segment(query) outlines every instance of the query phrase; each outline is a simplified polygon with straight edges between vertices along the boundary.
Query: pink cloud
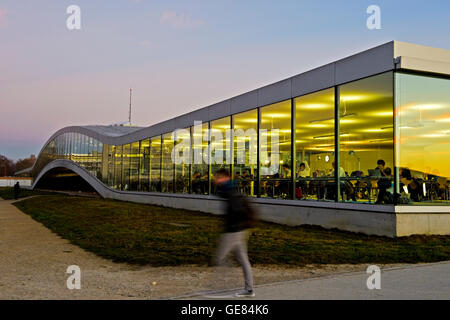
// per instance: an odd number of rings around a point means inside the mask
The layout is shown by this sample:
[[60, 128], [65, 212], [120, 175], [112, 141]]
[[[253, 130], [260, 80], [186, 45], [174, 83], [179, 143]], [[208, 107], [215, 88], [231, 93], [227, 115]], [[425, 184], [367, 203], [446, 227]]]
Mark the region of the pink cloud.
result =
[[173, 11], [164, 11], [161, 16], [160, 20], [160, 24], [162, 25], [166, 25], [177, 28], [190, 27], [195, 27], [200, 26], [204, 24], [204, 22], [200, 20], [193, 19], [190, 14], [181, 13], [177, 13]]
[[147, 40], [143, 40], [138, 43], [140, 46], [147, 47], [151, 45], [151, 43]]

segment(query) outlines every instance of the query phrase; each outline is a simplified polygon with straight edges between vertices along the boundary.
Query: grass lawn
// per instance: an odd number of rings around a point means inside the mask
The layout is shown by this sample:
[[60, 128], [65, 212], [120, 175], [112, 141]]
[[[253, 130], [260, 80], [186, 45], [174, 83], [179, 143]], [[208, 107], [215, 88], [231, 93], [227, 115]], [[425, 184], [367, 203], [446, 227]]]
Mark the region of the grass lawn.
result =
[[[49, 195], [53, 194], [54, 195], [56, 193], [46, 192], [47, 191], [32, 190], [20, 189], [19, 196], [19, 198], [22, 198], [35, 195]], [[14, 199], [14, 188], [12, 187], [0, 187], [0, 198], [2, 198], [5, 200], [10, 200]]]
[[[189, 211], [103, 199], [60, 195], [58, 196], [41, 196], [18, 202], [14, 205], [62, 237], [87, 250], [117, 262], [157, 266], [170, 266], [188, 264], [205, 265], [210, 263], [222, 226], [222, 218], [215, 216]], [[450, 260], [450, 236], [416, 236], [393, 239], [308, 226], [292, 227], [260, 222], [252, 231], [249, 243], [249, 257], [253, 264], [276, 264], [283, 265], [369, 263], [408, 263], [431, 262]]]

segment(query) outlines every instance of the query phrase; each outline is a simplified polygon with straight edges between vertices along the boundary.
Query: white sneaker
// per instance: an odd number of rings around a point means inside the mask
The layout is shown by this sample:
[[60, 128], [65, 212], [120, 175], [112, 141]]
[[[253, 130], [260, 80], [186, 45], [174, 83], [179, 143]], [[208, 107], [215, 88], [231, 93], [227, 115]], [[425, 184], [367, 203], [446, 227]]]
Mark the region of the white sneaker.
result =
[[235, 294], [235, 297], [242, 298], [256, 297], [255, 296], [255, 294], [253, 290], [249, 291], [250, 290], [244, 290]]

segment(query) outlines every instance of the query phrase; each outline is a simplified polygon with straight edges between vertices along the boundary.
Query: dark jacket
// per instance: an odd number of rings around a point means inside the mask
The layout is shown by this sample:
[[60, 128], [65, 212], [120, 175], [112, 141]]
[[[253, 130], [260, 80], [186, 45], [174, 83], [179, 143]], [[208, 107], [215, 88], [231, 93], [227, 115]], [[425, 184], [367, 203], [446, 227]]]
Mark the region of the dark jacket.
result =
[[226, 199], [226, 206], [224, 218], [225, 220], [225, 232], [237, 232], [242, 231], [250, 227], [250, 209], [248, 205], [248, 200], [242, 195], [238, 191], [234, 183], [231, 180], [219, 186], [218, 185], [217, 194], [221, 197]]

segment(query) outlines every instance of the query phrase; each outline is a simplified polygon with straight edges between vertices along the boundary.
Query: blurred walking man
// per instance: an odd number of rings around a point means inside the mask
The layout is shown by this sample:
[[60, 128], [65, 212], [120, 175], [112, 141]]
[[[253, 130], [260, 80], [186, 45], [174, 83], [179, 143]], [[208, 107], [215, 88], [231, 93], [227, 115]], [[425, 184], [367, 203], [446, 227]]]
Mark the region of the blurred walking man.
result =
[[215, 179], [218, 195], [226, 200], [225, 213], [225, 233], [221, 236], [215, 257], [215, 265], [222, 266], [230, 253], [234, 253], [237, 260], [242, 267], [245, 281], [245, 288], [243, 292], [236, 293], [236, 297], [254, 297], [253, 284], [253, 275], [247, 252], [248, 231], [254, 219], [252, 210], [246, 198], [240, 194], [231, 179], [228, 171], [224, 169], [219, 169], [216, 174]]

